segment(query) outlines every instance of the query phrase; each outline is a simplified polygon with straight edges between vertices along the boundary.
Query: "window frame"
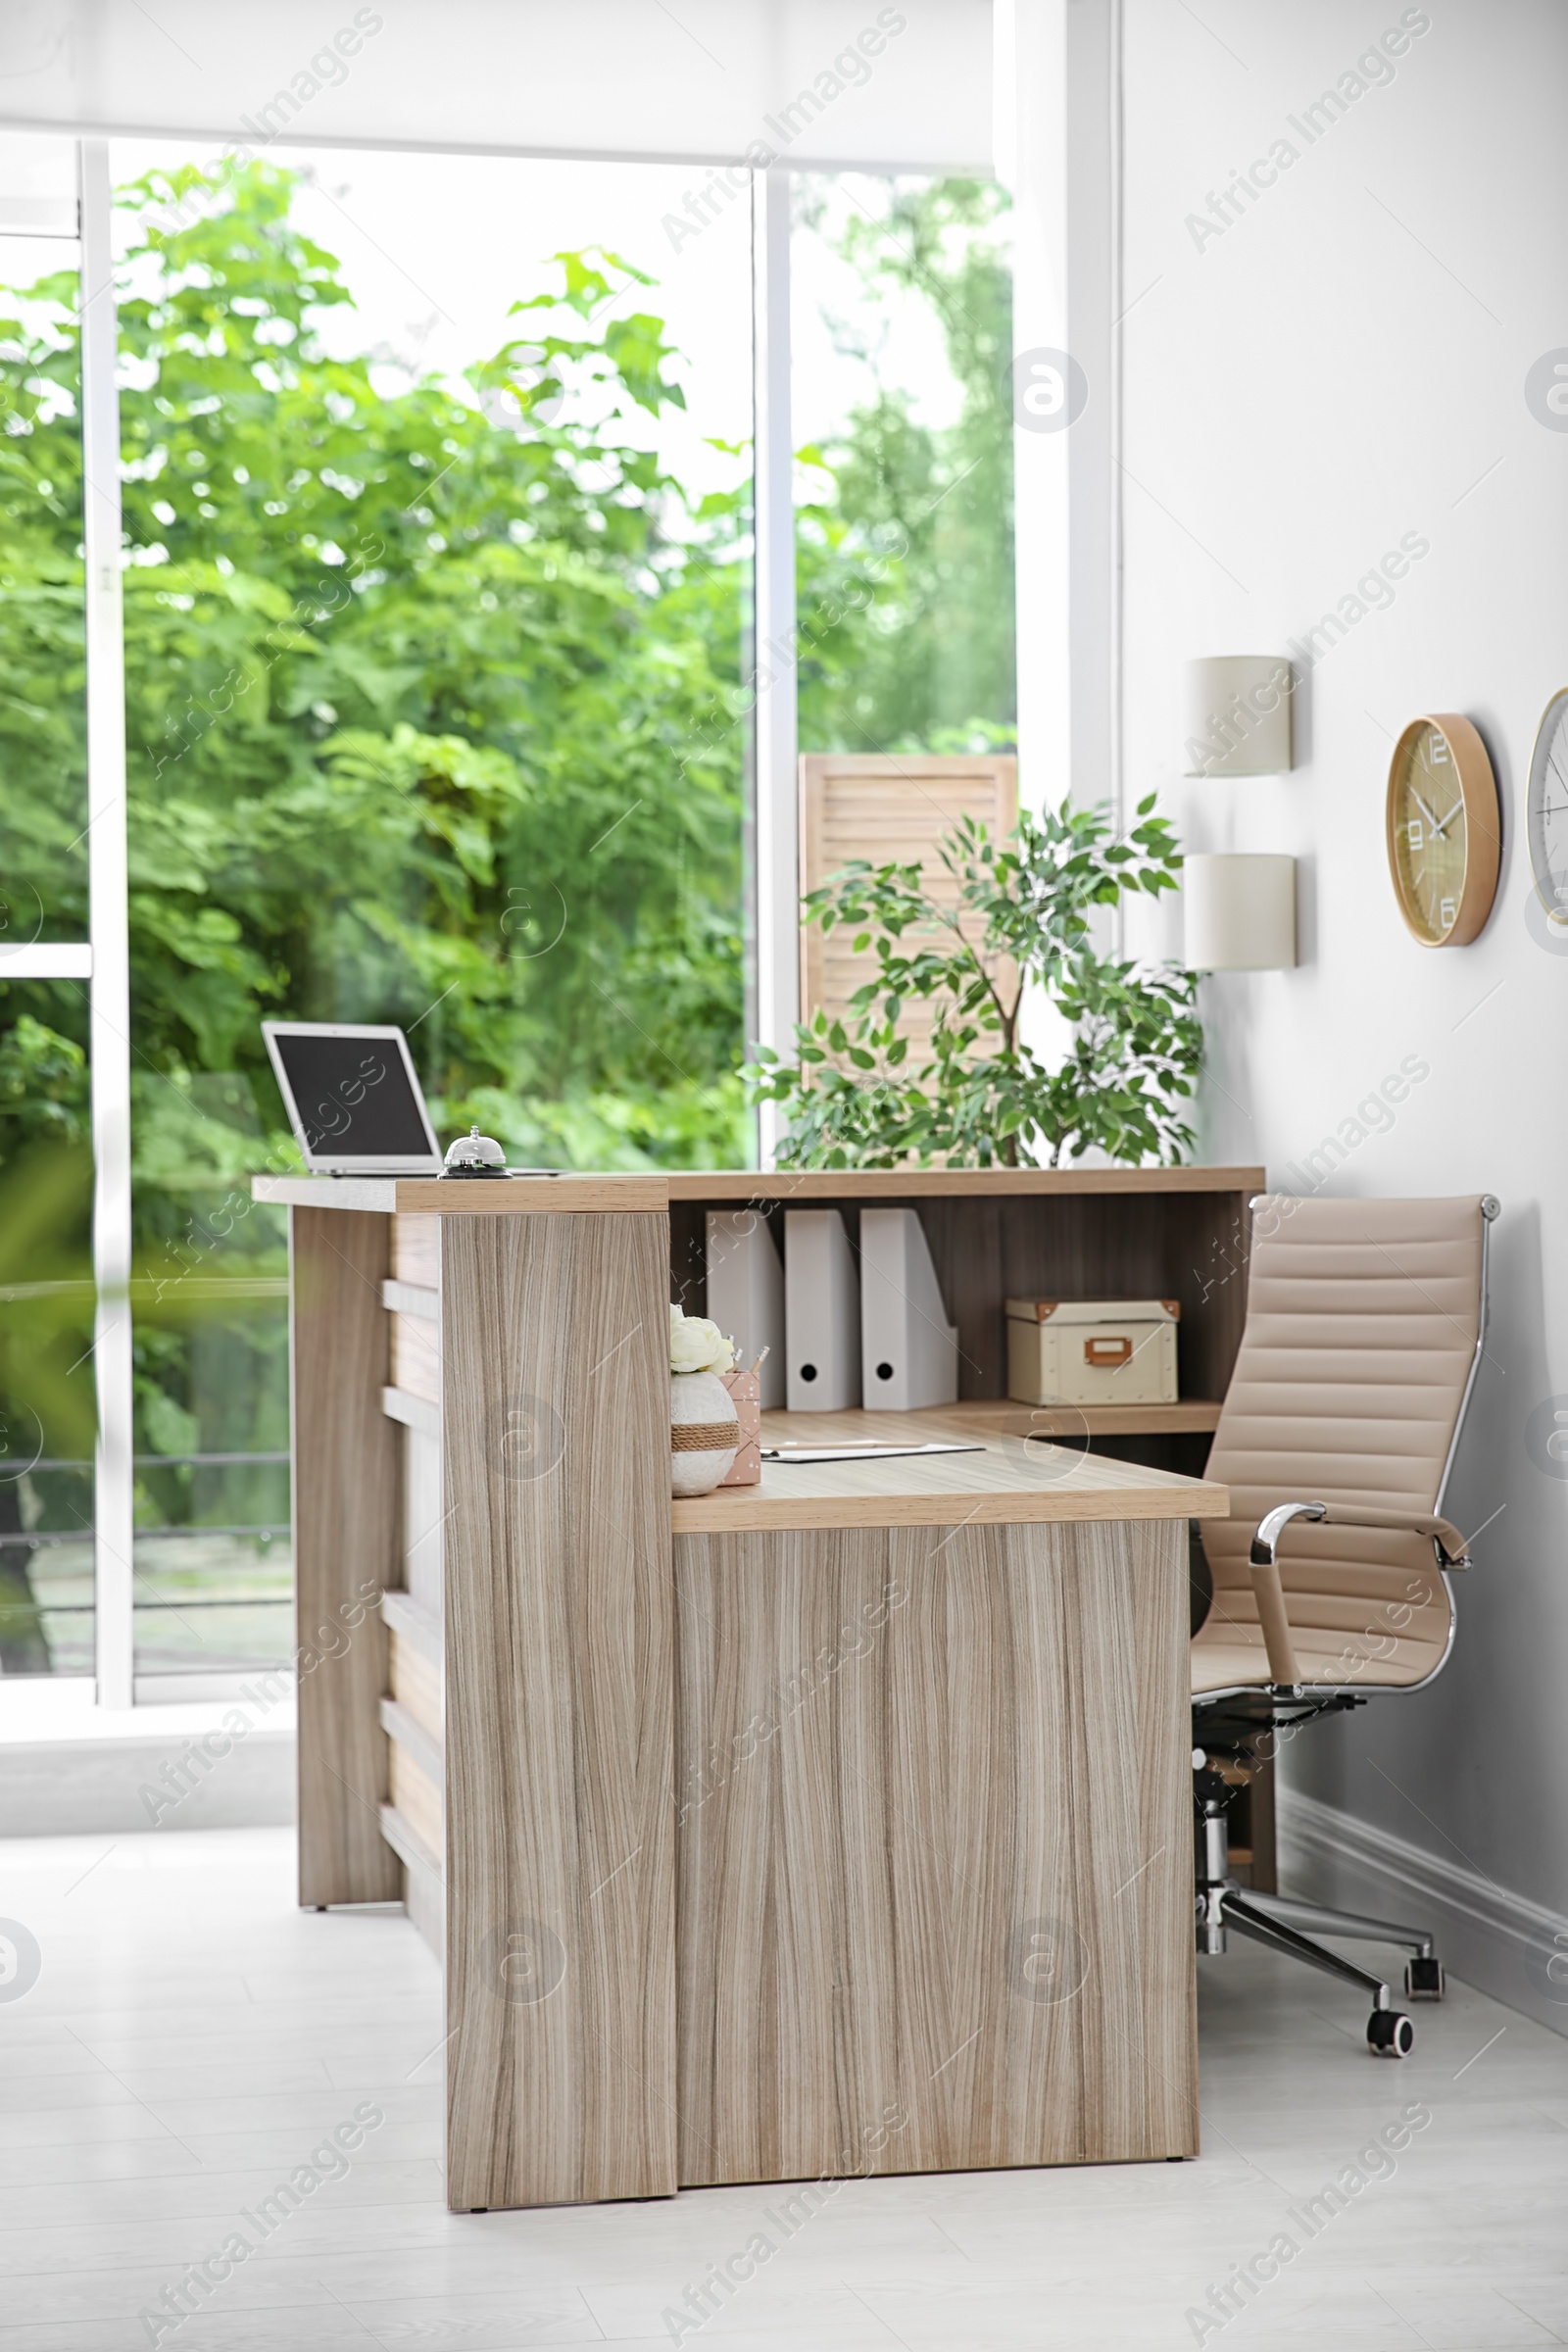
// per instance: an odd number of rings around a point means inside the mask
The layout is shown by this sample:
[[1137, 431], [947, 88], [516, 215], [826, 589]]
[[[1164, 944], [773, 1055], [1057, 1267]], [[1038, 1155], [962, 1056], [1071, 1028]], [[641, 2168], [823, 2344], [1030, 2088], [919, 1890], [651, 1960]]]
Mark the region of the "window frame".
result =
[[[138, 1701], [133, 1652], [134, 1539], [129, 949], [120, 418], [110, 141], [96, 136], [76, 141], [81, 264], [81, 416], [83, 444], [89, 918], [86, 941], [10, 951], [3, 966], [14, 977], [85, 980], [89, 998], [89, 1073], [94, 1162], [93, 1265], [97, 1290], [93, 1349], [98, 1404], [94, 1513], [95, 1677], [17, 1678], [10, 1690], [0, 1681], [0, 1727], [78, 1717], [89, 1687], [95, 1710], [130, 1711], [140, 1703], [212, 1710], [214, 1678], [201, 1678], [201, 1694], [172, 1702], [165, 1679]], [[750, 172], [753, 215], [754, 563], [748, 724], [745, 904], [748, 1034], [778, 1051], [787, 1050], [800, 1012], [796, 556], [791, 408], [791, 170], [780, 165]], [[759, 1163], [773, 1165], [777, 1111], [769, 1104], [759, 1119]]]
[[[165, 1677], [138, 1700], [133, 1649], [134, 1534], [129, 944], [118, 336], [109, 141], [93, 137], [76, 142], [81, 262], [81, 416], [83, 450], [89, 912], [87, 941], [11, 951], [3, 966], [12, 977], [84, 979], [89, 995], [89, 1075], [94, 1164], [93, 1267], [97, 1291], [93, 1350], [99, 1415], [94, 1469], [95, 1707], [119, 1712], [149, 1704], [212, 1705], [213, 1677], [186, 1702], [172, 1701]], [[753, 657], [748, 828], [755, 850], [747, 868], [748, 999], [759, 1038], [787, 1042], [799, 1008], [795, 910], [797, 880], [794, 520], [789, 413], [790, 324], [790, 173], [778, 169], [752, 173], [754, 423], [757, 440]], [[44, 1679], [27, 1677], [24, 1701], [0, 1684], [0, 1719], [23, 1710], [35, 1722]], [[47, 1678], [64, 1710], [79, 1709], [85, 1677]]]

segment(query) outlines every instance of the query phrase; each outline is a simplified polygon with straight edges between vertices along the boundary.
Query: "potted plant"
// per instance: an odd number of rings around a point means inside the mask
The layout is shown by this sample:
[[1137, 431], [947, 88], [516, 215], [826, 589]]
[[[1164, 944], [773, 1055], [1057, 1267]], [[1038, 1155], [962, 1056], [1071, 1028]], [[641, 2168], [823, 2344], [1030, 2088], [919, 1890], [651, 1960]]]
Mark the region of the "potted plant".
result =
[[[857, 926], [856, 951], [875, 950], [878, 972], [855, 993], [846, 1021], [821, 1012], [797, 1029], [794, 1063], [761, 1047], [745, 1072], [753, 1102], [777, 1102], [789, 1114], [779, 1164], [827, 1168], [939, 1162], [954, 1166], [1057, 1165], [1096, 1147], [1115, 1161], [1178, 1163], [1195, 1141], [1186, 1116], [1202, 1050], [1193, 976], [1175, 965], [1142, 965], [1101, 954], [1092, 941], [1094, 911], [1137, 891], [1153, 896], [1176, 887], [1179, 844], [1147, 797], [1130, 831], [1116, 836], [1104, 808], [1023, 813], [1006, 842], [992, 842], [983, 824], [964, 818], [939, 846], [957, 903], [942, 903], [923, 886], [919, 865], [854, 863], [801, 902], [807, 922]], [[1065, 1053], [1052, 1060], [1019, 1037], [1020, 1013], [1031, 982], [1054, 1003], [1071, 1031]], [[899, 1018], [908, 1001], [928, 1001], [934, 1013], [927, 1057], [914, 1066]]]

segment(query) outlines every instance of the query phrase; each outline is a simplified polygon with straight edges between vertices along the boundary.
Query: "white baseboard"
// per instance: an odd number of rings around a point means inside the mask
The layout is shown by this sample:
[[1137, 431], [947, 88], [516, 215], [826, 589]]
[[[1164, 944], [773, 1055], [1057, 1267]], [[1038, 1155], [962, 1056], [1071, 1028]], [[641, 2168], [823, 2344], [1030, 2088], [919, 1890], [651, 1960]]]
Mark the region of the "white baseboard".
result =
[[1568, 2036], [1568, 1918], [1494, 1883], [1459, 1860], [1434, 1854], [1308, 1795], [1281, 1787], [1277, 1797], [1281, 1890], [1339, 1908], [1356, 1910], [1435, 1933], [1441, 1957], [1456, 1977]]

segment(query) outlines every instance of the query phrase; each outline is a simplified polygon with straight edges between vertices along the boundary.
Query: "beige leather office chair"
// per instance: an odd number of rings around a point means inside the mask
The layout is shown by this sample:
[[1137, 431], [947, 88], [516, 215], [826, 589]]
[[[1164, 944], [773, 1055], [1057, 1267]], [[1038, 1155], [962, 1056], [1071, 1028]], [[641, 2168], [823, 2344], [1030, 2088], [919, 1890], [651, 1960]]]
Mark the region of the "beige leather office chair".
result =
[[1228, 1873], [1225, 1809], [1233, 1790], [1211, 1759], [1255, 1757], [1282, 1730], [1381, 1694], [1424, 1689], [1445, 1666], [1456, 1626], [1449, 1572], [1469, 1565], [1464, 1538], [1440, 1512], [1482, 1349], [1486, 1316], [1488, 1231], [1499, 1205], [1491, 1196], [1430, 1200], [1352, 1200], [1262, 1196], [1254, 1201], [1246, 1328], [1206, 1472], [1232, 1490], [1231, 1519], [1201, 1526], [1213, 1598], [1192, 1645], [1196, 1794], [1202, 1831], [1198, 1901], [1200, 1949], [1223, 1952], [1227, 1927], [1365, 1987], [1374, 1997], [1367, 2041], [1380, 2055], [1408, 2055], [1414, 2034], [1379, 1980], [1309, 1938], [1304, 1930], [1409, 1946], [1404, 1989], [1411, 1998], [1441, 1998], [1444, 1979], [1430, 1933], [1240, 1888]]

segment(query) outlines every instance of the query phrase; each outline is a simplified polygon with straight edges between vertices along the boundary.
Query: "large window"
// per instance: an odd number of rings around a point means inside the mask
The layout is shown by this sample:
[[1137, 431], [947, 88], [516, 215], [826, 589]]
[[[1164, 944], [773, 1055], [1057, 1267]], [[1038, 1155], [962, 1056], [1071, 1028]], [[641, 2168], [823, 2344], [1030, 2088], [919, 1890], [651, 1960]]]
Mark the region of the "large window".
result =
[[[121, 308], [128, 587], [126, 613], [137, 1041], [181, 1091], [198, 1071], [238, 1085], [270, 1131], [281, 1121], [257, 1032], [262, 1016], [397, 1020], [408, 1030], [438, 1129], [479, 1121], [524, 1162], [603, 1165], [723, 1163], [741, 1154], [741, 750], [705, 722], [740, 669], [750, 416], [749, 255], [743, 207], [688, 256], [671, 256], [660, 220], [679, 199], [680, 174], [452, 159], [299, 155], [216, 177], [128, 145], [115, 150], [129, 295]], [[139, 1165], [155, 1183], [213, 1128], [147, 1074], [138, 1099]]]
[[[616, 1167], [746, 1164], [756, 1145], [737, 1073], [748, 1040], [747, 807], [752, 698], [754, 223], [749, 200], [691, 206], [689, 170], [300, 151], [240, 163], [158, 141], [109, 149], [99, 242], [116, 288], [122, 612], [83, 599], [82, 332], [72, 151], [34, 140], [1, 184], [56, 177], [0, 241], [5, 684], [0, 693], [0, 1676], [88, 1672], [113, 1634], [124, 1695], [200, 1696], [290, 1649], [286, 1256], [282, 1215], [251, 1206], [251, 1174], [297, 1161], [260, 1039], [265, 1016], [399, 1022], [442, 1133], [478, 1121], [518, 1162]], [[801, 747], [964, 750], [1009, 741], [1013, 716], [1006, 213], [984, 184], [802, 174], [791, 242]], [[122, 827], [129, 955], [89, 961], [88, 848]], [[125, 774], [99, 749], [89, 821], [84, 687], [124, 652]], [[129, 1054], [129, 1134], [93, 1100], [92, 1018]], [[128, 1265], [133, 1370], [93, 1385], [125, 1284], [105, 1265]], [[100, 1134], [96, 1288], [90, 1211], [93, 1133]], [[6, 960], [22, 924], [47, 963]]]
[[95, 1431], [86, 979], [88, 935], [80, 381], [77, 324], [80, 266], [74, 145], [64, 139], [0, 138], [0, 1675], [90, 1675], [94, 1658], [93, 1461]]
[[86, 1056], [74, 1034], [84, 1026], [74, 983], [0, 979], [0, 1675], [91, 1675], [94, 1655], [93, 1461], [95, 1431], [90, 1227], [91, 1154], [87, 1139]]
[[263, 1017], [397, 1021], [407, 1030], [439, 1131], [478, 1121], [525, 1164], [675, 1165], [743, 1159], [740, 738], [714, 733], [708, 714], [739, 674], [750, 427], [745, 219], [660, 287], [671, 174], [314, 154], [215, 173], [160, 149], [117, 148], [122, 297], [137, 1308], [136, 1678], [144, 1693], [288, 1651], [286, 1273], [281, 1216], [248, 1207], [248, 1173], [294, 1157], [259, 1037]]
[[0, 873], [0, 950], [87, 939], [86, 796], [79, 332], [80, 255], [73, 146], [70, 142], [0, 135], [0, 776], [4, 779], [6, 827]]
[[1011, 293], [1006, 198], [995, 184], [956, 179], [898, 179], [847, 173], [803, 175], [796, 181], [792, 318], [798, 611], [801, 645], [799, 734], [803, 752], [977, 752], [1012, 743], [1016, 716], [1013, 610], [1012, 444], [1009, 382]]

